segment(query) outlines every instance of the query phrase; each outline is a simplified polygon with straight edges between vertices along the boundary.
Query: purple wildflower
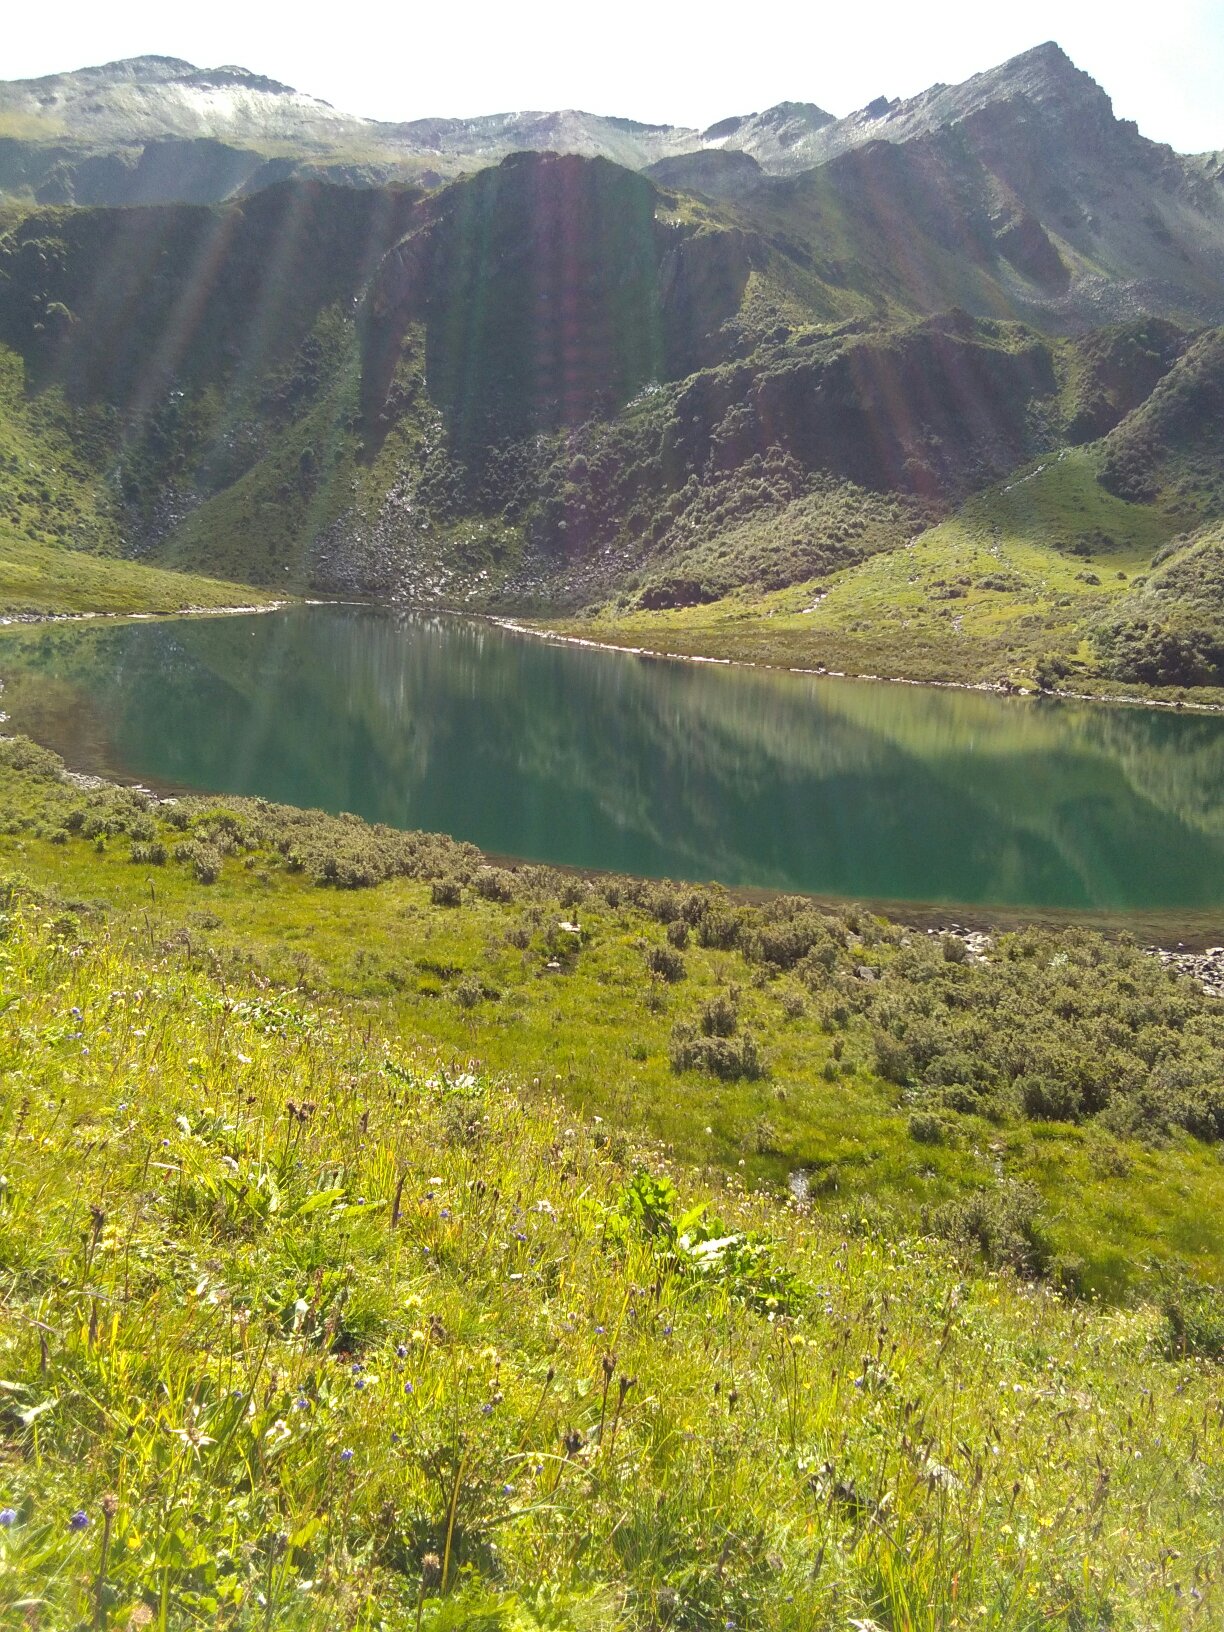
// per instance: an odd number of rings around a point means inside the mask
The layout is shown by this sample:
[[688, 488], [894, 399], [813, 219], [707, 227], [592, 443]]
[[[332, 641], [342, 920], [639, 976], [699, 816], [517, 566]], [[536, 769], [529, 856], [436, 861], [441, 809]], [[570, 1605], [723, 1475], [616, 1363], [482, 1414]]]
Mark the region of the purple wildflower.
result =
[[75, 1531], [81, 1531], [87, 1528], [90, 1522], [88, 1514], [83, 1510], [75, 1510], [68, 1520], [69, 1528]]

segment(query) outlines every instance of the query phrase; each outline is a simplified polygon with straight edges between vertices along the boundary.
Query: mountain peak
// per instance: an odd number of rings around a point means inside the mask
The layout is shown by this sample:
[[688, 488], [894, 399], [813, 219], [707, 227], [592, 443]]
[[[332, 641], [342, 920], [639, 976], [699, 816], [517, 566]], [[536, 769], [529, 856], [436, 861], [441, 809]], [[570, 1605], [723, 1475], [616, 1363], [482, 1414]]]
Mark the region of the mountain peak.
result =
[[1013, 86], [1017, 93], [1029, 95], [1039, 100], [1050, 94], [1087, 93], [1108, 101], [1106, 94], [1087, 73], [1080, 69], [1055, 41], [1047, 41], [1013, 57], [997, 67], [966, 81], [967, 85], [985, 83], [991, 86]]

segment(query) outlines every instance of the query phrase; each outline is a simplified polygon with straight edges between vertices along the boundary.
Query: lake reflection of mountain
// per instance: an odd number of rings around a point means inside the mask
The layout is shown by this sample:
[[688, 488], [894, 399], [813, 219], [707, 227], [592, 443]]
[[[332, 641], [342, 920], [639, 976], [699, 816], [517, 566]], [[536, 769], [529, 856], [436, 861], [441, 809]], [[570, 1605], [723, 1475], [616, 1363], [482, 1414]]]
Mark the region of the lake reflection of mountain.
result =
[[68, 750], [73, 761], [158, 782], [347, 810], [394, 824], [448, 831], [497, 852], [609, 868], [884, 899], [1124, 909], [1190, 908], [1224, 903], [1224, 720], [668, 663], [517, 638], [478, 622], [350, 608], [299, 608], [269, 616], [44, 630], [4, 639], [0, 662], [15, 723]]

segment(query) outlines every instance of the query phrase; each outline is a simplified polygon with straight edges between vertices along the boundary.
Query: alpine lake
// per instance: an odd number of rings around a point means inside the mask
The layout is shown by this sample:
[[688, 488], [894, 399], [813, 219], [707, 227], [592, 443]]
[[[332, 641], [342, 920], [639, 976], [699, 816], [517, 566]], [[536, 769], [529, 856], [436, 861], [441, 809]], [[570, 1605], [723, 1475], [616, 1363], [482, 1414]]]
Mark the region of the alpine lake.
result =
[[262, 614], [13, 626], [0, 634], [0, 676], [9, 725], [58, 750], [73, 769], [173, 791], [250, 795], [463, 838], [500, 857], [853, 900], [968, 922], [1019, 916], [1114, 921], [1192, 943], [1224, 929], [1224, 716], [823, 677], [653, 658], [532, 638], [475, 618], [332, 604]]

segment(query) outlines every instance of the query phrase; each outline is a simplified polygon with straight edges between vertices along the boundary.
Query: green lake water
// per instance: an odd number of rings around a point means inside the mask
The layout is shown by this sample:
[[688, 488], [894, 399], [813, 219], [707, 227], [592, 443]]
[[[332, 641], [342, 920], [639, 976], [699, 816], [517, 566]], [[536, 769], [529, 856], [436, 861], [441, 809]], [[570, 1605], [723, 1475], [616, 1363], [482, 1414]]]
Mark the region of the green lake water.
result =
[[247, 794], [455, 835], [503, 856], [876, 901], [1198, 916], [1206, 924], [1224, 920], [1224, 718], [667, 662], [546, 642], [459, 618], [331, 606], [253, 616], [9, 629], [0, 640], [0, 676], [12, 725], [59, 749], [74, 767], [176, 788]]

